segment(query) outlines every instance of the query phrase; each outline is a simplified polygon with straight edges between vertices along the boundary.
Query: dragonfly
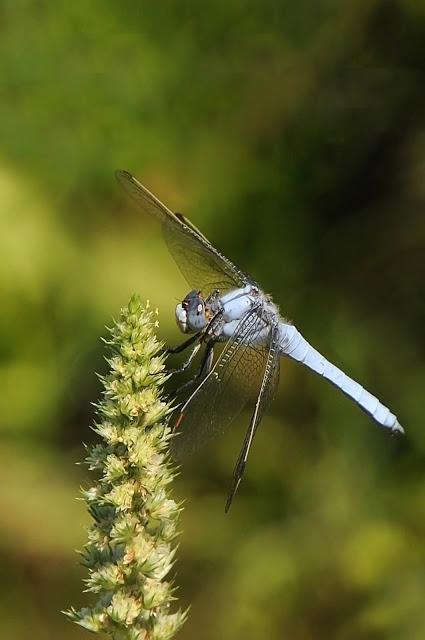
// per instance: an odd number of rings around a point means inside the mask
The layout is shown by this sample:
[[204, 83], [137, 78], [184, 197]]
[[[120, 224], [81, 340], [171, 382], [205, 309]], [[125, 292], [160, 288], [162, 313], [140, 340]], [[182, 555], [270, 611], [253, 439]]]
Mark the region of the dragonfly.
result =
[[191, 365], [198, 352], [202, 353], [201, 363], [189, 384], [190, 392], [178, 408], [173, 430], [177, 435], [171, 442], [172, 453], [177, 459], [185, 452], [194, 451], [210, 438], [224, 431], [247, 406], [251, 405], [251, 416], [238, 458], [235, 465], [225, 508], [228, 512], [241, 481], [256, 432], [266, 410], [275, 394], [279, 379], [281, 357], [290, 358], [301, 363], [327, 380], [351, 399], [379, 425], [393, 433], [405, 433], [403, 428], [394, 414], [373, 395], [329, 361], [310, 344], [290, 321], [282, 317], [271, 297], [262, 290], [258, 283], [217, 250], [195, 225], [180, 213], [173, 212], [127, 171], [116, 171], [117, 181], [146, 213], [159, 220], [169, 250], [182, 274], [192, 289], [176, 307], [176, 322], [181, 331], [191, 336], [177, 347], [167, 349], [171, 354], [190, 350], [189, 355], [177, 371], [183, 371]]

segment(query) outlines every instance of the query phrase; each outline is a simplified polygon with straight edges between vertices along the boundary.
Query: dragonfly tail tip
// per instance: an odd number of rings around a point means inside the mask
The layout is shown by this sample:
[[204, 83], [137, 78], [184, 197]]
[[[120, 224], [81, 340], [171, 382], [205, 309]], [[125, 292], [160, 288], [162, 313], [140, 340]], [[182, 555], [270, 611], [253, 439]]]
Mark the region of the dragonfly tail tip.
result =
[[398, 421], [396, 420], [394, 424], [391, 428], [391, 431], [396, 434], [405, 435], [405, 431], [404, 429]]

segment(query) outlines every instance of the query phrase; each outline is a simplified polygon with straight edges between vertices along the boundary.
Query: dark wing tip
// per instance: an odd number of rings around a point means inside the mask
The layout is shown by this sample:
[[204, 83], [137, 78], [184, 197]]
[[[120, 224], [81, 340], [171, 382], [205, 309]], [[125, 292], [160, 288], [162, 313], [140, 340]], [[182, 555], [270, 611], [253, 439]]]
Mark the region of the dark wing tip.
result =
[[124, 170], [118, 169], [120, 170], [115, 170], [115, 176], [118, 182], [133, 180], [133, 177], [131, 173], [126, 170]]
[[233, 502], [234, 496], [235, 498], [236, 489], [232, 491], [231, 491], [228, 496], [226, 501], [225, 508], [224, 510], [226, 514], [228, 513]]
[[125, 170], [116, 170], [115, 175], [116, 179], [122, 188], [133, 198], [139, 201], [141, 200], [144, 201], [147, 195], [152, 199], [154, 198], [146, 189], [129, 171]]
[[228, 494], [225, 506], [225, 513], [228, 513], [231, 506], [240, 484], [243, 474], [243, 470], [235, 471], [235, 474], [232, 480], [232, 484]]

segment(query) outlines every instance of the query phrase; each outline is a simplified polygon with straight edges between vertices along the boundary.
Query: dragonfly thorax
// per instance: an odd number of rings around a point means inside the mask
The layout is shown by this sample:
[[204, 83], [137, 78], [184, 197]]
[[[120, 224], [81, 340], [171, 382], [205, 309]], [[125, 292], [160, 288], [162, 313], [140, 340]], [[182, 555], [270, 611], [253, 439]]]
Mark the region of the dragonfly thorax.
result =
[[183, 333], [196, 333], [204, 329], [208, 321], [207, 317], [205, 301], [201, 295], [200, 290], [193, 290], [187, 294], [187, 295], [182, 302], [177, 305], [175, 310], [177, 324]]

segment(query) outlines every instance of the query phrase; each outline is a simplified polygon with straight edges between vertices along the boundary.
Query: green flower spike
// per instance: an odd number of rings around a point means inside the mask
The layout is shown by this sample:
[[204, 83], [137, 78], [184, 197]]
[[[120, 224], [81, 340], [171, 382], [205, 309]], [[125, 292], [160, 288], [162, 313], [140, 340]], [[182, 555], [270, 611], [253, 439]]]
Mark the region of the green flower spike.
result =
[[181, 507], [170, 497], [169, 486], [177, 472], [169, 457], [169, 442], [172, 435], [165, 419], [173, 408], [161, 398], [162, 386], [168, 377], [164, 370], [164, 357], [154, 332], [158, 324], [156, 314], [135, 295], [109, 331], [110, 337], [105, 341], [112, 353], [108, 361], [110, 373], [101, 379], [104, 387], [102, 401], [97, 406], [98, 421], [93, 428], [102, 439], [102, 443], [87, 447], [86, 464], [97, 473], [99, 479], [82, 493], [93, 521], [88, 530], [88, 541], [81, 553], [83, 563], [89, 571], [85, 589], [97, 595], [94, 605], [77, 611], [73, 607], [65, 613], [75, 622], [93, 632], [105, 633], [115, 640], [167, 640], [172, 638], [185, 621], [186, 613], [179, 611], [172, 613], [169, 608], [174, 600], [172, 582], [166, 579], [173, 565], [175, 550], [172, 546], [177, 535], [177, 526]]

